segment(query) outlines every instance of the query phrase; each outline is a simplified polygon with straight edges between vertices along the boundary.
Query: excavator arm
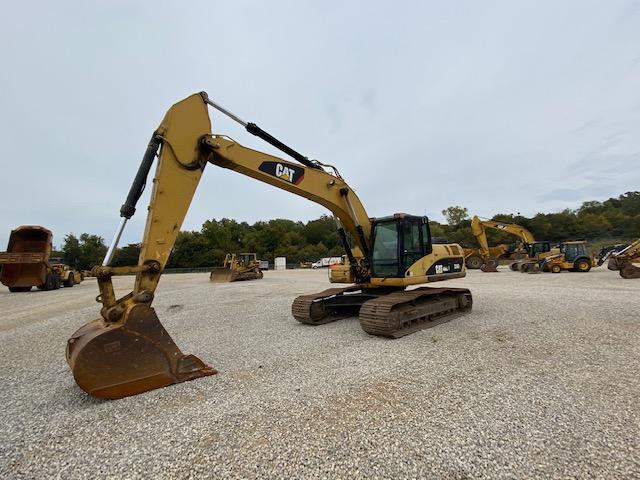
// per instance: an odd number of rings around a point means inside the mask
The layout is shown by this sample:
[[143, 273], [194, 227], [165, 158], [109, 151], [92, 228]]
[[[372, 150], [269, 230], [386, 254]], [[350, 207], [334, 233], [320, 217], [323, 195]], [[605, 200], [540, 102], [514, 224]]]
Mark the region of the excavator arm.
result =
[[532, 243], [536, 241], [532, 233], [528, 230], [520, 225], [500, 222], [492, 220], [481, 220], [478, 216], [474, 216], [472, 220], [472, 229], [474, 234], [480, 244], [481, 242], [480, 236], [484, 237], [484, 245], [488, 248], [487, 244], [485, 228], [491, 228], [509, 233], [521, 239], [523, 243]]
[[[342, 238], [349, 232], [354, 242], [353, 248], [343, 241], [351, 260], [357, 265], [363, 262], [368, 251], [371, 226], [368, 215], [356, 194], [339, 175], [327, 172], [319, 165], [306, 160], [307, 168], [243, 146], [224, 135], [212, 135], [207, 107], [208, 96], [204, 92], [191, 96], [171, 107], [160, 126], [155, 132], [128, 198], [120, 211], [124, 219], [135, 213], [135, 203], [151, 166], [148, 155], [160, 146], [160, 152], [141, 250], [134, 292], [154, 292], [207, 163], [230, 169], [311, 200], [328, 208], [336, 217]], [[105, 264], [99, 271], [98, 278], [120, 272], [107, 266], [120, 232], [110, 247]], [[285, 145], [278, 141], [279, 146]], [[296, 152], [285, 146], [291, 152]]]

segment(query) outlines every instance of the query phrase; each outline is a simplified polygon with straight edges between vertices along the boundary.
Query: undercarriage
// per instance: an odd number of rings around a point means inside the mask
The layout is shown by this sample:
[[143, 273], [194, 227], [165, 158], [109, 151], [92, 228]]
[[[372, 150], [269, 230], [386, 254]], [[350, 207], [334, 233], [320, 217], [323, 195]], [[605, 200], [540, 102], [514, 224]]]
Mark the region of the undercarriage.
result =
[[469, 289], [423, 287], [410, 290], [383, 288], [370, 288], [364, 285], [355, 285], [344, 288], [332, 288], [315, 294], [303, 295], [296, 298], [292, 305], [292, 313], [295, 319], [304, 324], [319, 325], [358, 315], [362, 329], [366, 332], [373, 335], [396, 338], [449, 321], [460, 314], [472, 309], [472, 297]]

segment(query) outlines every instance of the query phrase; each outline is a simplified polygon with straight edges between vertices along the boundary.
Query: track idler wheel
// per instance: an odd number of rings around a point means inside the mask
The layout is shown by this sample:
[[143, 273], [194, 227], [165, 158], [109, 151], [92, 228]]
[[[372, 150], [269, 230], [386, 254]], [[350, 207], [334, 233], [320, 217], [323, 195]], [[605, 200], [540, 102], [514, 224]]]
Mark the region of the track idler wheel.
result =
[[158, 319], [154, 309], [144, 304], [137, 304], [123, 314], [123, 319], [117, 322], [108, 322], [101, 318], [83, 326], [72, 335], [67, 344], [66, 357], [78, 386], [93, 397], [116, 399], [141, 393], [147, 391], [217, 373], [215, 369], [207, 365], [194, 355], [184, 355], [173, 341]]

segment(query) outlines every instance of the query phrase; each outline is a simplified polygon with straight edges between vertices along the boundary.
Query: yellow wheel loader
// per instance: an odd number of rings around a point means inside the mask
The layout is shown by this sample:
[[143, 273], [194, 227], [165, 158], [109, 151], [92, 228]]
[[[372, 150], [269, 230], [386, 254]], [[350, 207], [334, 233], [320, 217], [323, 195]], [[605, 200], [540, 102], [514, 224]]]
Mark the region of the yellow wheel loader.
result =
[[[441, 323], [472, 308], [472, 297], [468, 288], [420, 288], [405, 290], [409, 286], [464, 277], [466, 273], [462, 248], [456, 244], [432, 244], [427, 217], [398, 214], [371, 219], [355, 192], [333, 166], [305, 157], [252, 123], [247, 123], [214, 102], [203, 91], [173, 105], [153, 134], [126, 200], [120, 210], [121, 220], [102, 265], [94, 268], [100, 293], [97, 299], [102, 305], [99, 318], [83, 326], [68, 339], [66, 356], [77, 384], [92, 396], [104, 398], [119, 398], [217, 373], [196, 356], [183, 354], [163, 327], [151, 305], [157, 285], [204, 169], [209, 164], [232, 170], [323, 205], [333, 213], [349, 265], [342, 281], [351, 285], [297, 297], [293, 302], [292, 315], [297, 321], [310, 325], [318, 325], [359, 314], [360, 326], [369, 334], [395, 338]], [[128, 267], [109, 267], [112, 257], [127, 220], [132, 217], [157, 154], [158, 158], [138, 265]], [[246, 130], [292, 157], [297, 163], [244, 147], [229, 137], [212, 133], [207, 105], [213, 107], [244, 126]], [[133, 291], [116, 299], [112, 282], [113, 275], [136, 273]]]
[[640, 262], [640, 239], [638, 239], [622, 250], [610, 255], [607, 266], [610, 270], [618, 271], [621, 277], [628, 279], [640, 278], [640, 267], [635, 266], [633, 262]]
[[239, 255], [227, 253], [222, 267], [214, 268], [210, 275], [210, 281], [214, 283], [225, 283], [239, 281], [259, 279], [263, 278], [263, 273], [260, 267], [260, 263], [255, 253], [240, 253]]

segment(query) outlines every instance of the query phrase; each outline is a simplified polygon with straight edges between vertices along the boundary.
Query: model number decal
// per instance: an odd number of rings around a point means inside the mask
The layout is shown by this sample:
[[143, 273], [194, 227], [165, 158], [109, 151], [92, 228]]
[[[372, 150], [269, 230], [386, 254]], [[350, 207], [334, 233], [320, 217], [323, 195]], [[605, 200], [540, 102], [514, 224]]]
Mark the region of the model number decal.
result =
[[439, 275], [444, 274], [457, 273], [462, 271], [462, 263], [457, 260], [458, 259], [449, 258], [447, 259], [443, 259], [439, 261], [435, 264], [431, 266], [429, 270], [427, 271], [427, 275]]

